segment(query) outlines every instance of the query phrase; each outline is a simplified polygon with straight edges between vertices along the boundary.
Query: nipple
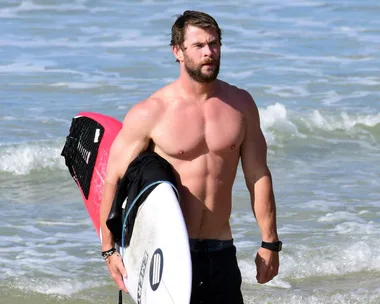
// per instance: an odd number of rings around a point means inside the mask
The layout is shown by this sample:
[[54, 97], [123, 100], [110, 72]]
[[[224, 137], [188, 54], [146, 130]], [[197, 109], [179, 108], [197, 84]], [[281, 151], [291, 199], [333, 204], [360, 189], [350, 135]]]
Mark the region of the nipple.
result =
[[184, 153], [184, 151], [183, 150], [179, 150], [179, 155], [183, 155]]
[[232, 150], [235, 149], [236, 146], [234, 145], [235, 144], [231, 145], [231, 148]]

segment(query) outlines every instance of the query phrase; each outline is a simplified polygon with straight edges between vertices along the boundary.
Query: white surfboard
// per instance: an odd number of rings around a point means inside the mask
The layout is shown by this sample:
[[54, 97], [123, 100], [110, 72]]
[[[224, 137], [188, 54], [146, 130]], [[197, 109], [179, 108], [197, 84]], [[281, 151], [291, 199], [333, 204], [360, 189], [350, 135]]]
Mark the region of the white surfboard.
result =
[[[188, 235], [180, 206], [175, 193], [171, 185], [165, 182], [157, 186], [140, 206], [137, 213], [129, 246], [125, 248], [118, 248], [128, 273], [125, 284], [133, 300], [139, 304], [189, 304], [191, 295], [192, 271]], [[100, 229], [99, 208], [101, 201], [103, 186], [109, 151], [113, 141], [123, 125], [118, 121], [102, 114], [87, 112], [83, 112], [74, 117], [62, 154], [65, 158], [67, 167], [81, 191], [84, 202], [99, 237], [101, 236]]]
[[[167, 183], [161, 183], [152, 191], [145, 201], [139, 208], [135, 221], [134, 228], [129, 247], [122, 250], [124, 264], [128, 272], [128, 278], [124, 281], [132, 297], [138, 303], [174, 304], [179, 303], [189, 303], [190, 299], [192, 274], [191, 269], [191, 261], [188, 238], [184, 236], [187, 232], [178, 201], [172, 186]], [[181, 281], [186, 283], [181, 285]]]

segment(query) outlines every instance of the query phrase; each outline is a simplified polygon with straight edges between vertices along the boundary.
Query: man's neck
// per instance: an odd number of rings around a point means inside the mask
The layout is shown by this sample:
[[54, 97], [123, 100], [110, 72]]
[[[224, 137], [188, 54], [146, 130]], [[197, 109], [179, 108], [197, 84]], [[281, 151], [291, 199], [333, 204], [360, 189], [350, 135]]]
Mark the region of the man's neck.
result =
[[187, 96], [193, 99], [195, 99], [199, 101], [205, 101], [210, 98], [214, 96], [216, 92], [219, 85], [219, 81], [215, 80], [211, 82], [205, 83], [198, 82], [196, 81], [186, 74], [182, 74], [179, 78], [178, 80], [179, 84], [186, 95]]

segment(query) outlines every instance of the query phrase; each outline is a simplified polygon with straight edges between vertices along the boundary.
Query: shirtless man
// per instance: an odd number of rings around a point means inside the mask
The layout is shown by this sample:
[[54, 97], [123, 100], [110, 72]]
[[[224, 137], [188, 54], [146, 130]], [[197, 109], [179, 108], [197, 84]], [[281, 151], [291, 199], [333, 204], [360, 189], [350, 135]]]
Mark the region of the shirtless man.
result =
[[[239, 161], [241, 161], [246, 183], [250, 196], [252, 209], [261, 232], [263, 244], [256, 255], [257, 279], [258, 283], [266, 283], [278, 275], [280, 243], [278, 239], [276, 223], [276, 210], [271, 177], [266, 161], [267, 147], [260, 126], [258, 109], [249, 93], [218, 79], [221, 53], [221, 32], [215, 20], [204, 12], [186, 11], [175, 22], [172, 28], [172, 51], [180, 67], [180, 75], [177, 80], [156, 92], [150, 97], [132, 107], [126, 115], [122, 129], [112, 145], [108, 164], [101, 208], [102, 251], [107, 251], [114, 247], [113, 237], [105, 223], [114, 197], [118, 181], [123, 177], [129, 164], [139, 153], [150, 148], [165, 159], [172, 165], [178, 183], [181, 205], [189, 236], [193, 268], [193, 286], [191, 303], [244, 303], [240, 289], [241, 277], [236, 258], [236, 249], [233, 243], [229, 220], [232, 206], [232, 188]], [[117, 286], [127, 292], [122, 279], [127, 273], [118, 254], [113, 254], [106, 259], [107, 267]]]

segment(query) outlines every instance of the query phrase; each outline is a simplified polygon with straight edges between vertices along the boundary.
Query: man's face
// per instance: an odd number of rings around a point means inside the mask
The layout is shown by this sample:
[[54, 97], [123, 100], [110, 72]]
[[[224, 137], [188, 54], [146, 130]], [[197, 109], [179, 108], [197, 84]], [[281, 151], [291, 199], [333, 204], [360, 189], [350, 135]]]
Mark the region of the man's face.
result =
[[202, 29], [194, 26], [190, 26], [186, 29], [185, 40], [183, 44], [184, 62], [185, 68], [190, 77], [196, 81], [202, 83], [208, 83], [214, 81], [218, 75], [220, 67], [220, 51], [221, 47], [219, 42], [219, 38], [215, 29]]

